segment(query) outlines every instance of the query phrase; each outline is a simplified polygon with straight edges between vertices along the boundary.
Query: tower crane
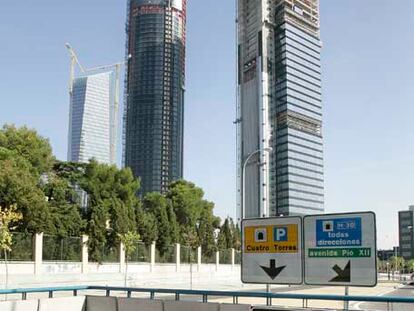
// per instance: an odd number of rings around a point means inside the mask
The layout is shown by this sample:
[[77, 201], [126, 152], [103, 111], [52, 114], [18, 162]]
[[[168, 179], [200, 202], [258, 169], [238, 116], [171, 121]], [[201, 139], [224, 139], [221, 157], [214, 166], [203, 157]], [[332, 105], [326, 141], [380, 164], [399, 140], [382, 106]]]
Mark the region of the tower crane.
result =
[[85, 71], [84, 67], [81, 65], [77, 56], [77, 55], [69, 43], [66, 43], [65, 45], [70, 55], [71, 60], [70, 71], [69, 90], [70, 95], [72, 96], [73, 90], [73, 83], [75, 76], [75, 69], [76, 63], [83, 74]]

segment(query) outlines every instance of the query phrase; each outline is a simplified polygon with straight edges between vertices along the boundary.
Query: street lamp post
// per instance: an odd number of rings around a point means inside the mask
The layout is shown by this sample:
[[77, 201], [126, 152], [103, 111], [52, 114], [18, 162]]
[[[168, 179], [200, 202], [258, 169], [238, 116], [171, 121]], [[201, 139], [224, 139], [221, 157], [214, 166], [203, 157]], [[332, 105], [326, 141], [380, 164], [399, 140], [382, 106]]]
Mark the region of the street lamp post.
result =
[[387, 270], [387, 275], [389, 281], [390, 279], [390, 274], [389, 267], [389, 263], [388, 260], [386, 264]]
[[[245, 215], [245, 188], [246, 190], [245, 183], [245, 173], [246, 167], [248, 163], [254, 155], [258, 154], [258, 153], [262, 152], [262, 149], [259, 149], [249, 154], [245, 160], [243, 164], [242, 171], [242, 200], [241, 217], [241, 221], [244, 219]], [[263, 152], [271, 152], [273, 148], [269, 147], [263, 149]], [[268, 283], [266, 286], [266, 291], [269, 292], [270, 292], [270, 286]]]
[[[245, 188], [246, 190], [245, 183], [245, 174], [246, 166], [253, 156], [261, 152], [262, 150], [263, 149], [259, 149], [249, 154], [245, 160], [244, 159], [242, 170], [242, 201], [241, 216], [241, 220], [243, 220], [245, 216]], [[271, 152], [272, 150], [272, 148], [268, 147], [270, 148], [264, 148], [263, 151], [266, 152]]]
[[[408, 231], [409, 229], [410, 235], [411, 247], [410, 249], [411, 259], [413, 255], [413, 225], [408, 225], [410, 226], [407, 226]], [[409, 270], [409, 267], [408, 268]]]

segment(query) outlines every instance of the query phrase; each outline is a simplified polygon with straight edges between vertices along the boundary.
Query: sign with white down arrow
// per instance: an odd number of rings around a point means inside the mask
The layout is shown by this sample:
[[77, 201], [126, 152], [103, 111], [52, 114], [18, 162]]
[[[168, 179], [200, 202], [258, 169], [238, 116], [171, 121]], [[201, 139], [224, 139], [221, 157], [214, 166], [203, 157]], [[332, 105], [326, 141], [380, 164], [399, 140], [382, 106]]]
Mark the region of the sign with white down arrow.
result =
[[301, 217], [279, 217], [277, 218], [246, 219], [242, 221], [242, 261], [241, 274], [242, 282], [247, 283], [270, 284], [303, 284], [302, 257], [302, 221]]

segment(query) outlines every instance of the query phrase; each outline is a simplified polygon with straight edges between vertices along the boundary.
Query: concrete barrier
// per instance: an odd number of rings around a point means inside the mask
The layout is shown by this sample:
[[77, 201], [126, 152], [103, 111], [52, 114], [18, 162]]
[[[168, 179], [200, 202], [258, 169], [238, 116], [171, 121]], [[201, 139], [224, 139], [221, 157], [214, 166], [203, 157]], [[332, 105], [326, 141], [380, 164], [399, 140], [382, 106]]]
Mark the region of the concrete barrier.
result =
[[161, 300], [154, 300], [135, 298], [118, 298], [118, 307], [117, 311], [163, 311], [163, 301]]
[[219, 311], [219, 304], [217, 303], [203, 303], [184, 301], [164, 301], [164, 311], [215, 311]]
[[272, 309], [268, 309], [258, 308], [252, 309], [250, 305], [239, 305], [212, 303], [204, 303], [188, 301], [169, 301], [134, 298], [109, 297], [103, 296], [78, 296], [76, 297], [68, 297], [45, 299], [21, 301], [12, 301], [0, 302], [0, 311], [195, 311], [239, 311], [262, 310], [283, 310], [278, 308]]
[[251, 305], [239, 304], [241, 305], [227, 304], [221, 304], [220, 307], [220, 311], [248, 311], [252, 310], [252, 309]]
[[93, 296], [87, 296], [86, 299], [86, 310], [89, 311], [116, 311], [117, 309], [117, 298], [115, 297], [94, 296]]
[[40, 299], [39, 302], [39, 307], [38, 311], [55, 311], [59, 310], [66, 311], [85, 311], [85, 297], [83, 296], [80, 296], [76, 297], [66, 297], [62, 298], [44, 299]]
[[38, 300], [28, 300], [26, 301], [14, 301], [0, 302], [0, 310], [3, 311], [38, 311], [38, 304], [39, 304]]

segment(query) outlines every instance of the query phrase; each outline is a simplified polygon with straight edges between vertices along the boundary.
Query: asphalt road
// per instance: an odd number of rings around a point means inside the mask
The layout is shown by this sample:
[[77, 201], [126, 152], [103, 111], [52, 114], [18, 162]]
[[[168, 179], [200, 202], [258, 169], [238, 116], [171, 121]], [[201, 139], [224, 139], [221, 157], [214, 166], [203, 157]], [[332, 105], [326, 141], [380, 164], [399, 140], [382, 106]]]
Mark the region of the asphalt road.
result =
[[[356, 305], [350, 309], [369, 311], [388, 311], [386, 310], [395, 311], [414, 311], [414, 304], [410, 304], [396, 303], [388, 309], [386, 303], [361, 303]], [[385, 295], [386, 296], [412, 297], [414, 297], [414, 286], [410, 285], [412, 286], [407, 286], [397, 289], [392, 292]]]

